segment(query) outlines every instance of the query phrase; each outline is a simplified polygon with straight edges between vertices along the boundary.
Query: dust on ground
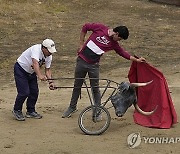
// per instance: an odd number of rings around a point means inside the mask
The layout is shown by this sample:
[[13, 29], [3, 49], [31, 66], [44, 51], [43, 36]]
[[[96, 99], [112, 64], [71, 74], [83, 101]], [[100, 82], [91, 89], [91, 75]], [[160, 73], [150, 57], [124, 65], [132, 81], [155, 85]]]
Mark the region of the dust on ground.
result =
[[[110, 126], [106, 132], [99, 136], [90, 136], [84, 135], [78, 127], [77, 120], [80, 112], [89, 105], [88, 99], [85, 91], [82, 92], [82, 98], [78, 104], [78, 111], [70, 118], [62, 120], [61, 115], [68, 106], [71, 95], [72, 89], [61, 89], [54, 91], [49, 91], [47, 83], [39, 82], [40, 86], [40, 93], [37, 105], [37, 111], [43, 114], [43, 119], [39, 120], [28, 119], [24, 122], [19, 122], [14, 119], [11, 112], [16, 94], [16, 90], [13, 78], [13, 66], [16, 59], [25, 49], [34, 44], [39, 43], [45, 38], [52, 38], [56, 43], [56, 47], [58, 51], [54, 56], [52, 70], [54, 77], [73, 77], [77, 49], [79, 44], [79, 36], [82, 25], [87, 22], [100, 22], [113, 27], [122, 24], [127, 26], [130, 31], [130, 35], [129, 39], [121, 43], [124, 48], [132, 54], [145, 57], [148, 62], [160, 70], [165, 76], [169, 85], [175, 108], [179, 117], [180, 109], [179, 100], [180, 86], [180, 54], [179, 49], [180, 36], [179, 29], [180, 25], [179, 21], [180, 11], [179, 7], [153, 3], [146, 0], [125, 0], [127, 1], [107, 0], [73, 0], [69, 1], [65, 0], [34, 0], [30, 1], [24, 0], [0, 0], [1, 3], [0, 8], [0, 56], [1, 60], [0, 71], [0, 80], [1, 84], [0, 93], [0, 153], [15, 154], [13, 153], [32, 154], [49, 154], [62, 153], [66, 154], [77, 153], [125, 153], [129, 154], [133, 153], [137, 154], [142, 153], [163, 153], [167, 154], [171, 153], [176, 154], [180, 150], [179, 143], [173, 144], [146, 144], [142, 141], [141, 145], [134, 149], [130, 149], [127, 145], [127, 136], [132, 133], [138, 132], [143, 136], [175, 137], [179, 137], [180, 128], [178, 123], [170, 129], [155, 129], [143, 127], [135, 124], [132, 117], [134, 109], [131, 107], [123, 118], [116, 118], [113, 108], [109, 110], [112, 118]], [[113, 51], [102, 56], [100, 77], [111, 79], [119, 82], [127, 80], [127, 76], [131, 62], [120, 57]], [[67, 84], [73, 84], [62, 81], [63, 83], [57, 81], [56, 85]], [[23, 112], [26, 111], [24, 106]]]

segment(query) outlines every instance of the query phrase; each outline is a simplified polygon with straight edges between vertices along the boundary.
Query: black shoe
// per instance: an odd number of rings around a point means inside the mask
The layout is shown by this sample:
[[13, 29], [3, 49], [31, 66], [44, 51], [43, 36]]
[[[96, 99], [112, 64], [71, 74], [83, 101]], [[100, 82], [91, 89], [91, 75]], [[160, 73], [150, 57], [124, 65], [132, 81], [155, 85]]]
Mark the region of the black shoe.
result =
[[36, 112], [26, 112], [26, 117], [29, 118], [41, 119], [42, 117], [43, 116]]
[[23, 111], [17, 110], [19, 111], [13, 110], [12, 112], [14, 116], [16, 119], [16, 120], [21, 121], [25, 121], [25, 118], [22, 112]]
[[78, 110], [76, 108], [68, 107], [68, 109], [66, 110], [62, 116], [62, 118], [69, 118], [72, 114], [76, 112]]

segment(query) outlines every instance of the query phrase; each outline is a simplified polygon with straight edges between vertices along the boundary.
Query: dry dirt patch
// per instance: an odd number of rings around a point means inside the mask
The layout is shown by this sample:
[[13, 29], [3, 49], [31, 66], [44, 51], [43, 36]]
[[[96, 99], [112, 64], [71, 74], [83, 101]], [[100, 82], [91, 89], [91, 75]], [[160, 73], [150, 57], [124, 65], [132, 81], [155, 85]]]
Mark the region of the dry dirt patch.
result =
[[[63, 111], [67, 108], [71, 95], [71, 89], [63, 89], [55, 91], [49, 91], [46, 83], [40, 82], [40, 94], [37, 106], [38, 111], [42, 113], [44, 118], [40, 120], [35, 120], [29, 119], [22, 123], [20, 123], [13, 119], [11, 112], [16, 94], [16, 90], [13, 78], [13, 65], [20, 53], [32, 44], [38, 43], [47, 36], [55, 40], [58, 52], [54, 57], [52, 68], [55, 77], [72, 77], [74, 73], [74, 68], [76, 56], [76, 49], [78, 48], [79, 34], [82, 25], [86, 22], [101, 22], [113, 27], [120, 24], [128, 25], [130, 32], [130, 38], [126, 41], [120, 43], [132, 54], [140, 55], [146, 58], [148, 62], [155, 66], [162, 71], [167, 79], [176, 110], [179, 117], [180, 109], [179, 103], [180, 67], [179, 59], [180, 61], [179, 45], [180, 39], [179, 26], [180, 28], [179, 19], [180, 11], [179, 7], [151, 3], [146, 0], [134, 0], [118, 1], [114, 0], [110, 1], [104, 0], [97, 1], [91, 0], [74, 0], [70, 1], [64, 0], [34, 0], [30, 1], [24, 0], [0, 0], [1, 3], [0, 8], [0, 57], [1, 61], [0, 70], [0, 80], [1, 84], [0, 91], [0, 153], [14, 154], [15, 152], [25, 154], [49, 154], [62, 153], [66, 154], [75, 153], [136, 153], [159, 153], [171, 153], [175, 154], [179, 152], [179, 144], [147, 144], [143, 143], [135, 149], [129, 149], [127, 145], [127, 136], [131, 133], [136, 132], [140, 132], [142, 136], [156, 136], [175, 137], [179, 136], [180, 129], [179, 124], [168, 130], [156, 129], [147, 128], [134, 124], [132, 116], [134, 108], [130, 108], [126, 115], [121, 119], [117, 118], [111, 108], [110, 111], [112, 118], [111, 125], [107, 132], [100, 136], [87, 136], [82, 133], [78, 127], [77, 120], [79, 113], [88, 105], [87, 98], [84, 91], [83, 96], [78, 105], [79, 110], [72, 118], [66, 119], [61, 118]], [[127, 80], [127, 74], [131, 63], [123, 59], [113, 52], [103, 55], [101, 63], [101, 77], [105, 78], [109, 78], [119, 82]]]

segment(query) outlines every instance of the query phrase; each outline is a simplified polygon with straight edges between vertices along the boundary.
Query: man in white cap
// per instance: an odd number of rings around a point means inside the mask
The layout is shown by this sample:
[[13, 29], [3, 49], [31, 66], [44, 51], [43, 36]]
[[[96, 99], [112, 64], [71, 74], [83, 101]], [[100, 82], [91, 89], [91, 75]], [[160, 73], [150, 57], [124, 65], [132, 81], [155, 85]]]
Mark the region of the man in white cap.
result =
[[[41, 119], [43, 117], [38, 113], [36, 112], [35, 107], [38, 97], [39, 91], [37, 79], [38, 78], [43, 81], [48, 81], [49, 83], [49, 87], [50, 91], [55, 89], [53, 81], [48, 79], [51, 79], [51, 72], [50, 68], [52, 60], [52, 54], [56, 52], [55, 44], [53, 40], [49, 39], [45, 39], [42, 43], [43, 44], [37, 44], [32, 46], [23, 52], [17, 60], [17, 61], [14, 66], [14, 75], [17, 91], [17, 95], [12, 113], [18, 121], [24, 121], [25, 117], [29, 118]], [[26, 107], [27, 111], [25, 116], [24, 116], [22, 112], [23, 104], [24, 103], [27, 98]], [[40, 67], [44, 64], [45, 66], [45, 74], [41, 74]]]

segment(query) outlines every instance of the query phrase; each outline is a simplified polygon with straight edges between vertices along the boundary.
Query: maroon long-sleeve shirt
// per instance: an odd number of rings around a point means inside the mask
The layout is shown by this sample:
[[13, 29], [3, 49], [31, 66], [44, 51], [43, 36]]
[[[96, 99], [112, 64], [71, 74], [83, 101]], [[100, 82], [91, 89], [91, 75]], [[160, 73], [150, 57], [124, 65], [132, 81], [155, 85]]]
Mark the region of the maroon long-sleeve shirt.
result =
[[85, 43], [83, 47], [79, 52], [78, 55], [88, 63], [98, 63], [100, 59], [100, 58], [104, 53], [109, 51], [111, 50], [115, 50], [117, 54], [118, 54], [126, 59], [130, 60], [130, 54], [121, 47], [118, 42], [113, 40], [108, 34], [108, 27], [102, 24], [96, 23], [86, 23], [82, 28], [82, 32], [87, 33], [87, 31], [92, 31], [92, 33], [88, 39]]

